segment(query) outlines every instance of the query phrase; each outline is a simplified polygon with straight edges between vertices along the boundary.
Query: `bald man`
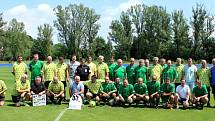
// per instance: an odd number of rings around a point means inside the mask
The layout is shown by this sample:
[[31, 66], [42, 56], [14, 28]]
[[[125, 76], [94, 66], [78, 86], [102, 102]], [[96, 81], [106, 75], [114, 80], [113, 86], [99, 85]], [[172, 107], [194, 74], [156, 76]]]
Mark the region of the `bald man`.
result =
[[46, 82], [44, 83], [47, 90], [49, 84], [53, 79], [56, 75], [57, 77], [57, 66], [52, 62], [52, 58], [53, 57], [49, 56], [47, 57], [47, 61], [44, 65], [42, 70], [43, 74], [43, 76], [42, 80]]
[[[64, 86], [62, 82], [60, 81], [59, 80], [57, 76], [56, 76], [52, 79], [54, 80], [50, 82], [48, 88], [48, 92], [47, 94], [50, 99], [52, 102], [52, 103], [56, 104], [56, 103], [60, 105], [62, 100], [64, 97]], [[59, 102], [56, 102], [57, 101]]]
[[118, 59], [117, 62], [118, 65], [114, 68], [114, 78], [120, 78], [120, 82], [122, 82], [125, 77], [126, 79], [126, 69], [123, 65], [122, 67], [123, 62], [122, 59]]

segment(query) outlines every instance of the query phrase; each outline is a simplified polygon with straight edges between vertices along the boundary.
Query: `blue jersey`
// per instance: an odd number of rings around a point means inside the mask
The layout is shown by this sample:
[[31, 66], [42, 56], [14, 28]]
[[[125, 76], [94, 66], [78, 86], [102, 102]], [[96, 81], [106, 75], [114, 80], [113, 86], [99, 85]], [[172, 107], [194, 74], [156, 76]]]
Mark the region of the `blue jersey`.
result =
[[210, 84], [214, 86], [215, 86], [215, 67], [214, 65], [211, 69], [211, 80]]

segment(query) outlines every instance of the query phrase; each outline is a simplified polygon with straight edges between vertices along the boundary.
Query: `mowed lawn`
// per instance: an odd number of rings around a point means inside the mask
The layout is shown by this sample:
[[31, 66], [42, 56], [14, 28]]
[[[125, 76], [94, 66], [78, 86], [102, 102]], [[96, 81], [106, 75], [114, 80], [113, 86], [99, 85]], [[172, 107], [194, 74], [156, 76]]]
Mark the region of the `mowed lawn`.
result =
[[[215, 121], [215, 108], [204, 108], [204, 110], [197, 110], [193, 109], [187, 110], [178, 110], [156, 109], [136, 107], [123, 108], [121, 107], [116, 107], [102, 106], [103, 105], [91, 108], [85, 105], [81, 111], [73, 110], [68, 110], [64, 113], [60, 119], [60, 121]], [[8, 89], [6, 95], [6, 102], [4, 107], [0, 107], [0, 121], [54, 121], [58, 116], [68, 105], [68, 103], [64, 103], [61, 105], [51, 105], [39, 107], [14, 107], [11, 101], [11, 93], [13, 89], [14, 84], [13, 77], [11, 73], [12, 68], [4, 67], [0, 67], [0, 79], [5, 81]], [[211, 104], [214, 105], [214, 100]]]

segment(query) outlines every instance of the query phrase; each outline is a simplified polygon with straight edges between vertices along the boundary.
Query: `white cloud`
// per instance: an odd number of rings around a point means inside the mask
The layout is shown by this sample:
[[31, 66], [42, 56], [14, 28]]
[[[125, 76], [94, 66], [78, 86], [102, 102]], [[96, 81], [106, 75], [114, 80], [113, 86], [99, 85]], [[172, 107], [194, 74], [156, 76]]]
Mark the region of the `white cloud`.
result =
[[[30, 8], [25, 5], [19, 5], [5, 11], [3, 16], [5, 20], [9, 22], [12, 18], [16, 18], [19, 21], [24, 23], [25, 25], [25, 29], [29, 35], [30, 35], [34, 38], [38, 37], [37, 36], [38, 31], [37, 28], [39, 25], [43, 25], [45, 23], [49, 23], [47, 24], [53, 25], [53, 21], [55, 18], [53, 10], [50, 5], [46, 4], [39, 4], [39, 5], [33, 8]], [[57, 44], [57, 38], [55, 34], [53, 38], [55, 44], [56, 42]]]
[[111, 23], [112, 20], [115, 20], [119, 18], [122, 11], [126, 11], [128, 9], [132, 6], [139, 4], [141, 4], [141, 0], [129, 0], [127, 1], [122, 3], [117, 6], [114, 7], [110, 6], [112, 7], [107, 7], [107, 9], [105, 9], [101, 16], [101, 20], [100, 18], [99, 23], [100, 23], [102, 27], [100, 28], [99, 35], [103, 37], [107, 37], [108, 36], [108, 32], [110, 31], [109, 27]]

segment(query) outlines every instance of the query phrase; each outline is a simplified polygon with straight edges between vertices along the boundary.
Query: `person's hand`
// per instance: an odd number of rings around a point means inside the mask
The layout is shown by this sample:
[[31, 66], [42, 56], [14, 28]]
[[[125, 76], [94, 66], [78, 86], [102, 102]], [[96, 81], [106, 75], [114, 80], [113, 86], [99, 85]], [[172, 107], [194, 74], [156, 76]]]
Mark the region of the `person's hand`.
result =
[[197, 101], [201, 100], [200, 99], [200, 97], [197, 97]]
[[55, 99], [57, 96], [58, 98], [57, 94], [54, 94]]
[[40, 92], [39, 95], [40, 96], [43, 94]]
[[149, 98], [153, 98], [154, 94], [153, 94], [149, 96], [151, 97]]

